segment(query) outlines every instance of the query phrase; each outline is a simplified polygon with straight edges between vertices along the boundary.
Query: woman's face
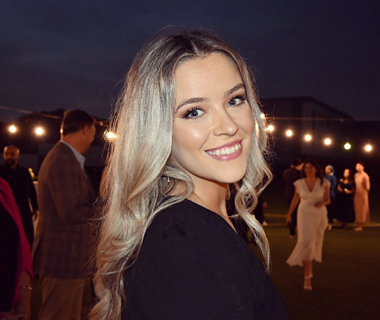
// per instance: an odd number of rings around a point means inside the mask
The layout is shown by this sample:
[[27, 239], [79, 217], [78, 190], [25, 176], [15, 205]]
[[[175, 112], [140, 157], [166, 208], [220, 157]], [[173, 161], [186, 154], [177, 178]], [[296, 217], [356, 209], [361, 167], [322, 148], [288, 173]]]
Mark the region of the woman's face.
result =
[[304, 166], [305, 175], [308, 176], [316, 176], [316, 171], [317, 171], [315, 167], [310, 163], [306, 163]]
[[245, 88], [239, 73], [233, 63], [225, 55], [218, 53], [213, 53], [203, 58], [186, 61], [178, 67], [175, 73], [176, 91], [173, 130], [173, 146], [172, 155], [179, 165], [189, 173], [196, 187], [198, 182], [212, 181], [222, 183], [232, 183], [240, 180], [246, 172], [254, 128], [254, 122], [250, 106], [247, 102]]
[[360, 163], [357, 163], [355, 169], [356, 167], [356, 171], [361, 172], [364, 170], [364, 166]]
[[350, 170], [349, 169], [345, 169], [343, 173], [343, 177], [345, 178], [349, 178], [350, 172]]

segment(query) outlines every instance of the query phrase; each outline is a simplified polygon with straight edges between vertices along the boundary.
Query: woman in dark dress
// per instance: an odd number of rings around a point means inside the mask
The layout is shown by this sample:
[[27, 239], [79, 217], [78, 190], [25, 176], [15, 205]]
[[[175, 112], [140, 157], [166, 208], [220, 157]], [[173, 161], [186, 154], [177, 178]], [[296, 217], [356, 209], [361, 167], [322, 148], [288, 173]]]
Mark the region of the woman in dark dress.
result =
[[[266, 148], [266, 136], [250, 74], [244, 61], [239, 54], [210, 32], [195, 30], [163, 35], [150, 42], [137, 56], [129, 72], [115, 120], [117, 139], [112, 146], [102, 185], [102, 196], [105, 203], [97, 252], [97, 273], [95, 279], [95, 288], [99, 301], [91, 312], [90, 319], [163, 319], [167, 320], [254, 319], [288, 319], [286, 308], [268, 275], [269, 255], [268, 241], [259, 222], [250, 215], [257, 202], [258, 195], [272, 176], [263, 156]], [[226, 204], [230, 183], [234, 183], [236, 189], [235, 206], [238, 214], [249, 226], [261, 251], [265, 266], [238, 235], [227, 213]], [[248, 198], [251, 205], [246, 207]]]
[[355, 221], [355, 217], [353, 199], [355, 189], [355, 185], [354, 180], [349, 169], [345, 169], [343, 173], [343, 177], [339, 180], [337, 189], [336, 210], [336, 218], [342, 222], [342, 228], [347, 229], [348, 223]]

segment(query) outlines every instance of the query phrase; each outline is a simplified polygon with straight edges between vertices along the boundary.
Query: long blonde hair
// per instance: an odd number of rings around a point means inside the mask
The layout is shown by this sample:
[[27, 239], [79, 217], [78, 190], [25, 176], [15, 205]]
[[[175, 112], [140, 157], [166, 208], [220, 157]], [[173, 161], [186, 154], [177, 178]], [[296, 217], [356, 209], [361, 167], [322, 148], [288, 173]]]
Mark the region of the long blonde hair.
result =
[[[137, 258], [146, 230], [155, 216], [163, 209], [188, 197], [192, 192], [193, 185], [189, 175], [170, 161], [172, 146], [172, 134], [175, 87], [174, 74], [177, 66], [184, 61], [206, 56], [213, 52], [223, 53], [233, 61], [241, 75], [256, 124], [256, 130], [252, 144], [247, 172], [237, 188], [235, 204], [238, 213], [248, 224], [263, 255], [265, 263], [269, 265], [269, 246], [264, 232], [261, 226], [250, 214], [257, 202], [257, 196], [271, 178], [271, 173], [265, 161], [266, 137], [253, 85], [253, 78], [243, 58], [233, 49], [208, 30], [183, 30], [169, 35], [161, 35], [144, 47], [137, 55], [130, 69], [112, 124], [116, 131], [118, 139], [110, 146], [109, 161], [102, 184], [102, 200], [104, 204], [99, 241], [96, 255], [97, 263], [97, 270], [95, 278], [95, 290], [99, 300], [91, 312], [90, 319], [118, 319], [126, 300], [123, 279], [125, 271]], [[185, 186], [183, 194], [167, 197], [178, 183]], [[246, 208], [247, 196], [253, 200], [250, 208]]]

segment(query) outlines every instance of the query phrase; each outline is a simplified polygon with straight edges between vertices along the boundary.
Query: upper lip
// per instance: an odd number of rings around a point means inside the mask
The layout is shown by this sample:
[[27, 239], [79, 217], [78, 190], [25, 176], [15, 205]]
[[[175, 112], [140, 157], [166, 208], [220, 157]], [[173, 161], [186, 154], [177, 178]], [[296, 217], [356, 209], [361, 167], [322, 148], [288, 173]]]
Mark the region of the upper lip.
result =
[[243, 140], [235, 140], [235, 141], [222, 145], [216, 148], [210, 149], [205, 150], [208, 151], [213, 151], [225, 148], [229, 148], [235, 146], [237, 144], [241, 144], [241, 141]]

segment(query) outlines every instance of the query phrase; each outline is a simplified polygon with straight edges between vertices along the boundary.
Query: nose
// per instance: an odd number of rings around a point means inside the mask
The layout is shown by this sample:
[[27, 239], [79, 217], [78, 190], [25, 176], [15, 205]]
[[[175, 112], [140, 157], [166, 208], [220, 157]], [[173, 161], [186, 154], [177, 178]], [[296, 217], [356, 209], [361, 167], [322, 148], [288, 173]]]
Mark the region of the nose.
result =
[[213, 117], [213, 122], [214, 134], [217, 135], [229, 135], [233, 136], [238, 130], [238, 126], [237, 124], [225, 108], [222, 108], [222, 109], [215, 113]]

